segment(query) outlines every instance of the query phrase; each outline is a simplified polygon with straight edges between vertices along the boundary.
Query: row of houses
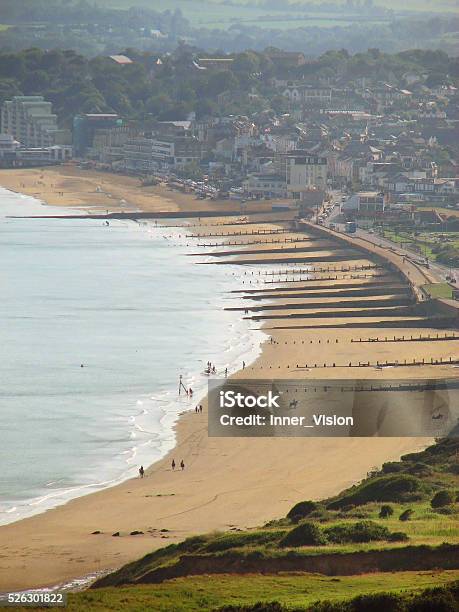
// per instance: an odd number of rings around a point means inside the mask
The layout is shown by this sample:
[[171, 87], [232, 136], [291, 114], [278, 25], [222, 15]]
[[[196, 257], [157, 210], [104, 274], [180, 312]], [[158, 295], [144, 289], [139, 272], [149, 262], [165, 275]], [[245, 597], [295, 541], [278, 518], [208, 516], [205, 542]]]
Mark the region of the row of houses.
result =
[[[251, 85], [248, 91], [232, 90], [219, 93], [214, 100], [221, 110], [230, 100], [263, 101], [252, 113], [234, 115], [221, 112], [211, 117], [196, 118], [193, 112], [185, 121], [132, 121], [113, 113], [89, 113], [74, 117], [70, 141], [69, 131], [59, 130], [50, 103], [37, 96], [19, 96], [3, 104], [2, 112], [2, 131], [14, 141], [0, 141], [0, 156], [19, 159], [29, 149], [29, 156], [68, 159], [72, 142], [74, 157], [103, 164], [116, 170], [139, 174], [199, 172], [214, 176], [241, 189], [246, 197], [285, 197], [302, 199], [308, 194], [334, 188], [367, 195], [358, 198], [358, 208], [372, 208], [381, 213], [379, 197], [367, 194], [389, 194], [392, 202], [415, 202], [432, 199], [454, 206], [458, 195], [454, 159], [451, 159], [446, 173], [444, 165], [445, 150], [457, 150], [458, 94], [454, 87], [443, 85], [429, 89], [424, 75], [405, 75], [397, 84], [380, 82], [370, 78], [350, 78], [343, 74], [332, 76], [319, 73], [309, 78], [307, 68], [300, 80], [287, 80], [292, 73], [299, 75], [307, 59], [300, 54], [272, 51], [269, 59], [278, 67], [276, 77], [265, 82], [263, 91]], [[194, 57], [195, 69], [213, 71], [234, 70], [235, 59], [229, 56], [219, 57]], [[112, 56], [112, 61], [124, 64], [132, 62], [127, 56]], [[276, 110], [280, 93], [289, 112]]]

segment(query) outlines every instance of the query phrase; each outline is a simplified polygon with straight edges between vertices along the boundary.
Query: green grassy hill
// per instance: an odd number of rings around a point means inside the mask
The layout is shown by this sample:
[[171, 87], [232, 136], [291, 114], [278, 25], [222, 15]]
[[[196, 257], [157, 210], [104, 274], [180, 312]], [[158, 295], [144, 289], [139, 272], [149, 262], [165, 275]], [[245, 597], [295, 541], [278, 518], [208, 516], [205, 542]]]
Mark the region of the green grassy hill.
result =
[[[389, 462], [358, 484], [329, 499], [318, 502], [306, 501], [296, 504], [285, 517], [253, 530], [234, 530], [197, 536], [156, 551], [99, 580], [91, 591], [70, 597], [75, 610], [81, 610], [90, 600], [92, 609], [125, 601], [125, 609], [136, 609], [146, 597], [155, 610], [212, 610], [224, 605], [251, 606], [260, 601], [276, 601], [287, 609], [309, 609], [318, 598], [340, 603], [350, 595], [373, 594], [379, 592], [404, 593], [403, 605], [411, 605], [407, 594], [431, 586], [447, 585], [459, 576], [459, 439], [445, 439], [421, 452], [403, 456], [400, 462]], [[348, 610], [377, 610], [381, 608], [353, 608]], [[403, 610], [399, 601], [393, 609]], [[451, 599], [451, 592], [441, 598]]]
[[307, 500], [298, 503], [283, 517], [259, 528], [244, 531], [236, 529], [196, 536], [155, 551], [98, 580], [89, 591], [69, 595], [69, 610], [141, 610], [168, 611], [283, 612], [289, 610], [321, 612], [453, 612], [459, 609], [459, 577], [459, 439], [445, 439], [421, 452], [407, 455], [397, 462], [388, 462], [361, 482], [336, 496], [319, 502]]

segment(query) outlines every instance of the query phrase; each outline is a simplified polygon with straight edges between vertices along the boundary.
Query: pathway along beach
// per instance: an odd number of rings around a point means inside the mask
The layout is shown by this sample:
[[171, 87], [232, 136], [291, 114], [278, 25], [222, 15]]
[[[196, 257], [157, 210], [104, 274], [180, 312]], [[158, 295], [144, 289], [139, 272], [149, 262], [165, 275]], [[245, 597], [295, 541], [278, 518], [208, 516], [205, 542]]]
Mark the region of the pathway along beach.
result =
[[[157, 548], [199, 533], [255, 526], [283, 515], [299, 500], [327, 497], [362, 479], [370, 469], [430, 444], [430, 438], [329, 438], [325, 439], [273, 438], [207, 438], [207, 405], [201, 413], [186, 413], [177, 424], [177, 446], [167, 457], [146, 469], [145, 478], [129, 480], [120, 485], [72, 501], [63, 506], [0, 528], [0, 591], [55, 585], [120, 566]], [[206, 219], [191, 229], [196, 244], [232, 241], [228, 251], [240, 250], [240, 290], [258, 302], [241, 311], [241, 316], [251, 317], [255, 328], [262, 324], [274, 341], [264, 343], [261, 356], [244, 370], [244, 377], [315, 378], [393, 378], [454, 377], [455, 369], [446, 361], [459, 359], [459, 340], [428, 340], [439, 333], [453, 335], [453, 328], [438, 330], [435, 322], [416, 308], [404, 279], [352, 248], [322, 236], [319, 240], [310, 231], [271, 233], [281, 227], [273, 215], [257, 216], [249, 226], [223, 215], [219, 218]], [[189, 196], [158, 188], [141, 188], [137, 179], [79, 170], [71, 166], [50, 169], [0, 172], [0, 185], [43, 199], [48, 203], [75, 207], [96, 205], [99, 210], [118, 210], [127, 206], [145, 210], [196, 210], [202, 203]], [[373, 367], [349, 367], [345, 364], [384, 362], [421, 362], [425, 364], [378, 370]], [[425, 340], [416, 342], [353, 342], [377, 337], [424, 336]], [[284, 273], [269, 275], [247, 273], [243, 261], [255, 266], [271, 261], [270, 268]], [[183, 458], [187, 469], [172, 471], [170, 466], [173, 456], [178, 463]], [[229, 253], [211, 259], [223, 265]], [[297, 271], [312, 266], [315, 270], [308, 275]], [[204, 202], [207, 211], [219, 203]], [[208, 257], [208, 247], [195, 249]]]

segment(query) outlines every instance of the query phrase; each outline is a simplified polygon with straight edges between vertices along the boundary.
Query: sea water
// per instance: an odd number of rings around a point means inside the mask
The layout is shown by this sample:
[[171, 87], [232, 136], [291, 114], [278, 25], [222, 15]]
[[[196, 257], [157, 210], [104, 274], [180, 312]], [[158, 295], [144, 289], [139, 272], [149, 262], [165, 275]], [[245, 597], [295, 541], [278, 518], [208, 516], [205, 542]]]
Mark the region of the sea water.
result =
[[[175, 445], [174, 425], [181, 411], [192, 410], [206, 390], [205, 363], [215, 363], [220, 373], [240, 369], [243, 360], [250, 362], [259, 352], [263, 333], [251, 331], [239, 312], [224, 311], [224, 305], [238, 305], [238, 300], [227, 293], [232, 289], [241, 287], [240, 266], [196, 265], [197, 259], [186, 255], [197, 250], [196, 241], [186, 237], [184, 228], [162, 228], [153, 222], [111, 221], [108, 227], [102, 220], [8, 218], [15, 215], [63, 215], [73, 211], [44, 206], [39, 200], [0, 189], [0, 524], [17, 520], [136, 475], [140, 464], [146, 466], [161, 457]], [[186, 386], [194, 389], [193, 400], [177, 393], [180, 374]]]

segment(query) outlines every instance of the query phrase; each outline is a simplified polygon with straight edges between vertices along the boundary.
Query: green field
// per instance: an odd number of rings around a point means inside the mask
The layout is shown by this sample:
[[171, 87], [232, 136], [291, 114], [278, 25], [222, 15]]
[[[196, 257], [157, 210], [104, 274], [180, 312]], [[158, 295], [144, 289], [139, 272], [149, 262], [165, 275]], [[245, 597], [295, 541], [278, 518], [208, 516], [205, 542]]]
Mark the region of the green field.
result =
[[[310, 10], [311, 5], [321, 4], [323, 0], [305, 0], [301, 2], [295, 2], [295, 7], [291, 7], [287, 1], [280, 1], [275, 5], [267, 7], [253, 2], [233, 1], [229, 4], [215, 0], [158, 0], [152, 5], [150, 0], [99, 0], [98, 5], [114, 8], [127, 8], [131, 6], [139, 6], [162, 11], [180, 8], [183, 14], [193, 25], [212, 28], [225, 28], [236, 22], [263, 27], [279, 29], [310, 26], [323, 27], [344, 26], [349, 25], [355, 21], [351, 17], [343, 15], [344, 21], [336, 13], [328, 17], [325, 13], [314, 12]], [[407, 0], [403, 5], [403, 10], [450, 12], [456, 11], [455, 3], [451, 0], [442, 0], [435, 2], [435, 8], [429, 0]], [[401, 8], [400, 3], [396, 0], [378, 0], [376, 4], [399, 12]], [[356, 13], [356, 18], [360, 19], [363, 15]], [[371, 19], [365, 23], [373, 23]], [[373, 22], [381, 22], [377, 19]]]
[[384, 227], [384, 236], [393, 242], [401, 245], [402, 247], [410, 249], [428, 258], [432, 261], [437, 261], [445, 265], [449, 265], [445, 259], [444, 252], [446, 248], [452, 254], [459, 252], [459, 232], [424, 232], [416, 231], [412, 229], [408, 230], [394, 227]]
[[384, 591], [398, 592], [420, 590], [427, 587], [444, 585], [459, 578], [459, 571], [443, 571], [384, 573], [347, 577], [329, 577], [313, 574], [273, 576], [235, 576], [231, 575], [203, 576], [176, 579], [163, 584], [103, 589], [74, 594], [70, 594], [67, 610], [71, 612], [82, 612], [102, 610], [118, 610], [166, 612], [204, 612], [226, 605], [249, 605], [261, 600], [265, 602], [276, 601], [292, 607], [304, 607], [320, 599], [338, 601], [366, 593]]
[[424, 285], [423, 288], [431, 297], [435, 298], [452, 299], [452, 288], [449, 284], [445, 283], [436, 283], [434, 284]]

